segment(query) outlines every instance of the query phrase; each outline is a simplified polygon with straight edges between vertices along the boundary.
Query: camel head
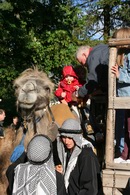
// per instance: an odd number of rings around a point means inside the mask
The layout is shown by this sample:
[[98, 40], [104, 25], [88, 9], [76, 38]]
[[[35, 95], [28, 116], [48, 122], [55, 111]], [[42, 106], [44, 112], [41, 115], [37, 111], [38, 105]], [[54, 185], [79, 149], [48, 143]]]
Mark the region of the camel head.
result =
[[38, 111], [45, 108], [49, 103], [52, 97], [54, 85], [44, 72], [40, 71], [36, 68], [32, 69], [30, 68], [21, 73], [21, 75], [17, 78], [14, 81], [14, 85], [15, 93], [17, 101], [17, 107], [23, 111], [27, 113], [27, 112], [29, 113], [33, 110]]

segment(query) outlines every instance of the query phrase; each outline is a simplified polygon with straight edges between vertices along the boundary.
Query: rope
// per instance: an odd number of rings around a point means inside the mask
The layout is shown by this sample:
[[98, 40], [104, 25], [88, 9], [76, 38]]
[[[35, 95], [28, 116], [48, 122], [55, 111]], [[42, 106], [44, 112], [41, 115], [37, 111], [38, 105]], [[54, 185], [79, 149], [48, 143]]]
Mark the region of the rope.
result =
[[55, 121], [55, 119], [51, 109], [49, 105], [48, 104], [48, 109], [52, 119], [52, 123], [56, 122]]

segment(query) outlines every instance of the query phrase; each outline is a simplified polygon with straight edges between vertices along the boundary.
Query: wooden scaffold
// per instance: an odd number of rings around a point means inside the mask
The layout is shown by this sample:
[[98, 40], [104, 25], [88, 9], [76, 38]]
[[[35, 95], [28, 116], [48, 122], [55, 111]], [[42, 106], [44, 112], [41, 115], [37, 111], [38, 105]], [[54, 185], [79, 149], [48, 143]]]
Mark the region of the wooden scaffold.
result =
[[130, 109], [130, 97], [116, 97], [116, 80], [115, 75], [111, 73], [111, 68], [116, 64], [117, 50], [117, 46], [121, 46], [130, 45], [130, 39], [109, 39], [110, 54], [109, 55], [109, 71], [108, 80], [109, 78], [108, 87], [108, 109], [107, 114], [106, 135], [105, 165], [105, 168], [102, 173], [103, 185], [103, 190], [105, 195], [122, 195], [124, 190], [125, 189], [129, 179], [130, 179], [130, 163], [114, 163], [114, 149], [115, 129], [115, 113], [116, 109]]

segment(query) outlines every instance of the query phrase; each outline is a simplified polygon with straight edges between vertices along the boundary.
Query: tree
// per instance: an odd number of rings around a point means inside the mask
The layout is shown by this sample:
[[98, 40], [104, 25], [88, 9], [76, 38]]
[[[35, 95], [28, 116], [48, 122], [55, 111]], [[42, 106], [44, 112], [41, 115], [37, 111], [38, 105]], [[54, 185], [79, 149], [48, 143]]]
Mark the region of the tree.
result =
[[[129, 25], [130, 15], [130, 6], [127, 0], [122, 0], [70, 0], [7, 0], [0, 0], [0, 18], [1, 22], [0, 29], [0, 41], [1, 45], [0, 50], [0, 67], [1, 65], [0, 74], [0, 98], [1, 98], [10, 102], [14, 96], [14, 92], [12, 88], [13, 81], [24, 69], [34, 66], [38, 66], [39, 69], [43, 70], [47, 73], [54, 73], [52, 79], [60, 78], [61, 70], [64, 65], [72, 64], [75, 65], [76, 63], [74, 55], [76, 49], [79, 45], [88, 44], [92, 46], [98, 43], [106, 41], [110, 35], [111, 31], [115, 28], [122, 25]], [[96, 34], [100, 35], [101, 40], [97, 38]]]
[[68, 64], [73, 64], [77, 62], [75, 62], [74, 53], [78, 42], [77, 38], [73, 32], [76, 27], [82, 26], [82, 21], [78, 18], [79, 8], [73, 6], [71, 2], [67, 0], [67, 1], [52, 0], [48, 1], [28, 0], [6, 0], [1, 2], [0, 6], [1, 14], [0, 12], [1, 26], [0, 32], [1, 40], [1, 52], [0, 50], [1, 55], [0, 62], [1, 66], [0, 73], [0, 84], [1, 82], [0, 91], [0, 98], [10, 102], [14, 96], [14, 92], [12, 88], [13, 80], [24, 70], [29, 67], [36, 66], [47, 73], [54, 72], [54, 75], [59, 76], [61, 72], [63, 65]]
[[79, 1], [76, 1], [78, 7], [83, 8], [81, 9], [83, 10], [82, 17], [86, 17], [86, 24], [83, 30], [82, 31], [82, 35], [85, 39], [85, 35], [90, 38], [98, 38], [107, 41], [108, 39], [111, 35], [111, 33], [113, 30], [122, 26], [128, 26], [130, 25], [129, 20], [130, 22], [130, 2], [127, 0], [83, 0]]

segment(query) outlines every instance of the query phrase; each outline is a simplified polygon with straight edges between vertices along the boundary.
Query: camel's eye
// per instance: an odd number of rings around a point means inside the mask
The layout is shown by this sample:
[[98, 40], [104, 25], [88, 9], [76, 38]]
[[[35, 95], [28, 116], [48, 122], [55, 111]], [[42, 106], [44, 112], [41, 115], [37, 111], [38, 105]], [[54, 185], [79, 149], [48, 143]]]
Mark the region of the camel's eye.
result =
[[45, 90], [48, 92], [50, 92], [50, 88], [47, 86], [46, 85]]
[[14, 85], [14, 89], [16, 90], [20, 87], [18, 85]]

